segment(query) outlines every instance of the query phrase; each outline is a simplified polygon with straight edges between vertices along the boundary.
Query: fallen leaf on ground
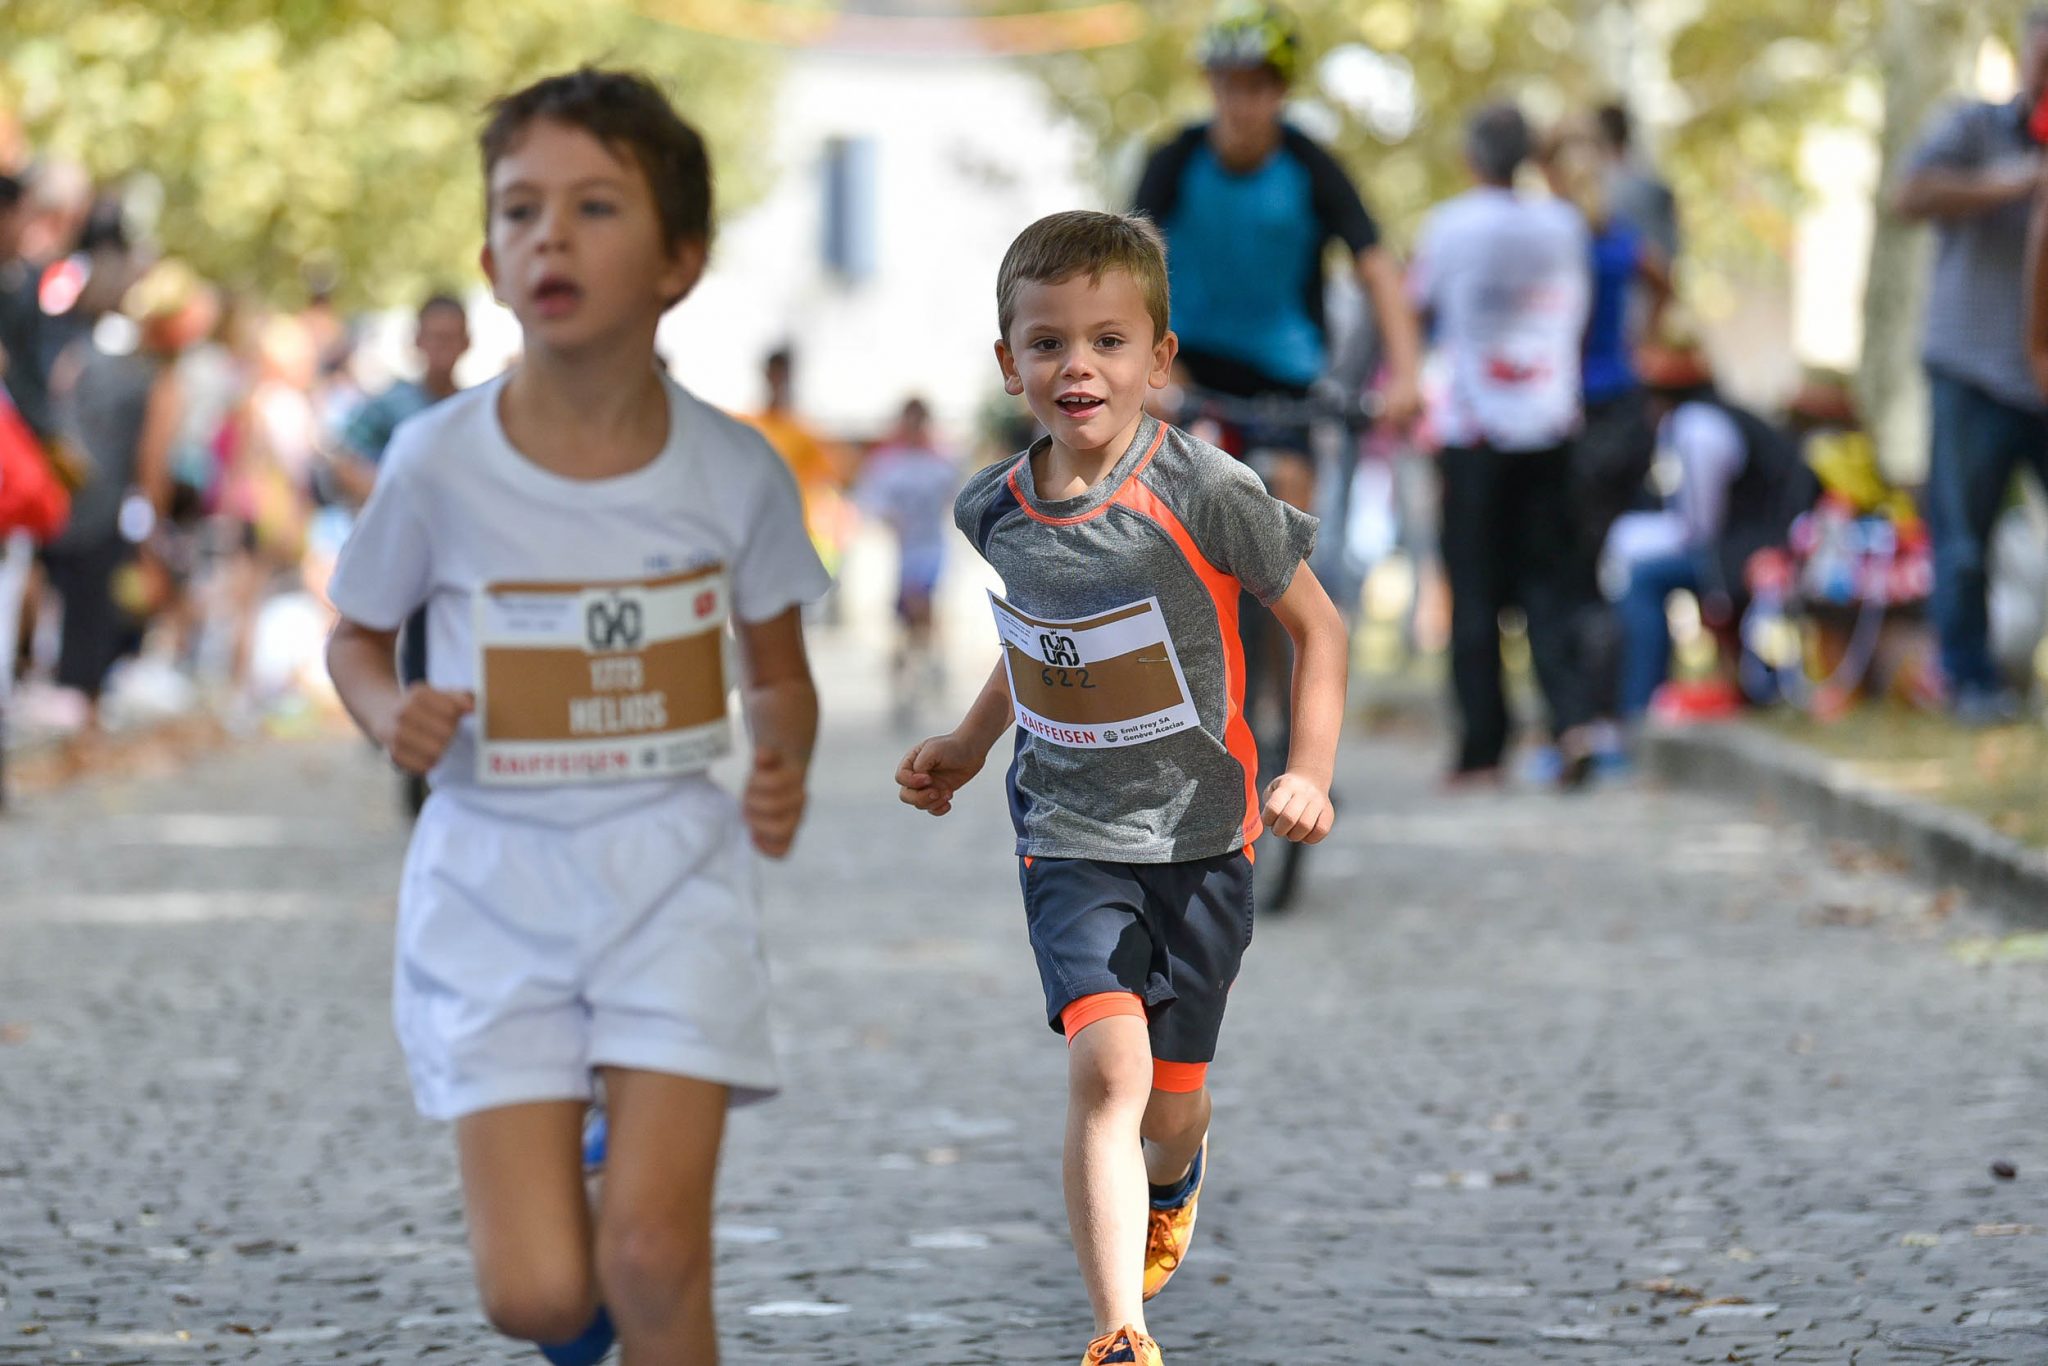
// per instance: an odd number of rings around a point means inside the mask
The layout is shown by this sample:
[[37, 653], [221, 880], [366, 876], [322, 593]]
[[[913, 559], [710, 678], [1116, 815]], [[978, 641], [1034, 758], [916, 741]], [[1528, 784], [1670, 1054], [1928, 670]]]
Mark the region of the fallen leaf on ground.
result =
[[30, 1036], [30, 1028], [27, 1024], [9, 1022], [11, 1023], [0, 1023], [0, 1045], [15, 1045], [25, 1042]]
[[1478, 1191], [1490, 1189], [1499, 1184], [1512, 1184], [1530, 1179], [1526, 1170], [1501, 1174], [1484, 1171], [1453, 1170], [1445, 1172], [1425, 1172], [1416, 1174], [1411, 1180], [1411, 1186], [1417, 1189]]
[[1846, 872], [1869, 872], [1902, 873], [1910, 870], [1910, 861], [1896, 850], [1879, 850], [1845, 841], [1836, 841], [1830, 845], [1830, 860], [1837, 869]]
[[1978, 1224], [1973, 1230], [1974, 1236], [1981, 1238], [2024, 1236], [2040, 1232], [2040, 1227], [2026, 1224], [1987, 1224]]
[[2000, 961], [2048, 961], [2048, 933], [2038, 932], [2012, 935], [2001, 941], [1999, 951]]
[[1999, 963], [2048, 961], [2048, 933], [2033, 932], [2010, 935], [2000, 938], [1977, 936], [1956, 940], [1950, 947], [1950, 953], [1969, 966], [1983, 966]]

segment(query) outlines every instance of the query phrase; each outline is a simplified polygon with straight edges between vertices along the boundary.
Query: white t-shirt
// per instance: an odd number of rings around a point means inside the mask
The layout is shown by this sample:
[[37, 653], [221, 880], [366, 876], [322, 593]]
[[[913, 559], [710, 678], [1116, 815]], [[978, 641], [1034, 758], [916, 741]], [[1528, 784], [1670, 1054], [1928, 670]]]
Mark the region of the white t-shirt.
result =
[[1408, 282], [1416, 304], [1434, 316], [1433, 339], [1446, 373], [1432, 405], [1439, 440], [1448, 447], [1487, 445], [1503, 451], [1542, 450], [1564, 443], [1580, 426], [1580, 357], [1590, 297], [1590, 238], [1582, 216], [1562, 201], [1524, 198], [1503, 188], [1478, 188], [1438, 206], [1423, 224]]
[[1605, 552], [1615, 560], [1631, 565], [1693, 552], [1712, 545], [1721, 537], [1730, 488], [1746, 467], [1749, 453], [1741, 428], [1725, 410], [1710, 403], [1691, 402], [1680, 405], [1660, 423], [1653, 480], [1665, 497], [1661, 508], [1624, 514], [1611, 528]]
[[[475, 600], [484, 585], [511, 582], [597, 582], [654, 578], [721, 563], [729, 573], [733, 614], [742, 622], [762, 622], [821, 596], [830, 583], [806, 532], [800, 497], [787, 467], [759, 433], [667, 380], [670, 435], [656, 459], [636, 471], [602, 480], [576, 480], [549, 472], [514, 450], [499, 419], [503, 377], [450, 398], [401, 425], [388, 448], [375, 489], [337, 563], [328, 592], [340, 614], [371, 629], [395, 630], [423, 603], [428, 611], [428, 682], [441, 690], [476, 688]], [[488, 787], [477, 782], [477, 720], [471, 715], [430, 777], [436, 789], [489, 812], [554, 825], [579, 825], [661, 797], [691, 778], [518, 788]]]
[[886, 523], [898, 537], [904, 555], [941, 555], [953, 531], [952, 508], [961, 481], [956, 463], [948, 456], [930, 447], [890, 446], [873, 452], [862, 467], [855, 489], [855, 499], [862, 509]]

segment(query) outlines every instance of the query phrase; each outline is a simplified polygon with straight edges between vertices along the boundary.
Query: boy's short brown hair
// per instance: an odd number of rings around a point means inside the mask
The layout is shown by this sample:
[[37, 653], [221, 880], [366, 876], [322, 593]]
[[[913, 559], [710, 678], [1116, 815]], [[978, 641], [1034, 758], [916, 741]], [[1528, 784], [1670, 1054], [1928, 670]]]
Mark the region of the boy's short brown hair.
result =
[[493, 102], [480, 139], [488, 215], [489, 178], [497, 162], [508, 154], [532, 122], [547, 120], [586, 131], [614, 152], [627, 151], [644, 174], [659, 214], [665, 243], [672, 249], [686, 241], [709, 243], [712, 235], [713, 184], [708, 155], [702, 137], [675, 109], [654, 82], [634, 72], [588, 67], [546, 78]]
[[1164, 239], [1150, 219], [1141, 215], [1075, 210], [1049, 215], [1031, 224], [1011, 243], [998, 272], [997, 297], [1000, 334], [1007, 340], [1014, 319], [1019, 288], [1026, 283], [1058, 284], [1085, 272], [1094, 285], [1112, 270], [1128, 274], [1141, 289], [1153, 326], [1155, 345], [1169, 330], [1170, 300]]

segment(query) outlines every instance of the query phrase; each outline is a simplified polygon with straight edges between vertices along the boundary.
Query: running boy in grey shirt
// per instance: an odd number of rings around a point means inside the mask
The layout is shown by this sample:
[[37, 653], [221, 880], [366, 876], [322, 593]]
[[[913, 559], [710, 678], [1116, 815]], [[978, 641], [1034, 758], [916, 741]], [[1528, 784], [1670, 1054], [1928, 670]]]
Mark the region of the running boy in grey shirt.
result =
[[[1004, 596], [991, 599], [1004, 654], [960, 727], [915, 746], [896, 773], [903, 802], [941, 816], [1014, 722], [1018, 741], [1008, 784], [1027, 919], [1052, 1025], [1071, 1045], [1065, 1183], [1070, 1229], [1095, 1316], [1088, 1363], [1159, 1363], [1141, 1303], [1162, 1289], [1188, 1251], [1204, 1171], [1210, 1104], [1206, 1083], [1228, 991], [1252, 934], [1251, 843], [1261, 829], [1313, 844], [1331, 829], [1330, 784], [1346, 683], [1346, 629], [1306, 562], [1317, 522], [1269, 496], [1246, 466], [1142, 412], [1147, 389], [1166, 386], [1174, 356], [1163, 245], [1147, 219], [1079, 210], [1040, 219], [1013, 242], [998, 274], [999, 358], [1009, 393], [1021, 396], [1050, 434], [1020, 456], [980, 472], [957, 499], [956, 522], [1004, 580]], [[1243, 591], [1269, 605], [1295, 641], [1294, 733], [1287, 771], [1259, 794], [1253, 740], [1242, 713], [1244, 670], [1236, 619]]]

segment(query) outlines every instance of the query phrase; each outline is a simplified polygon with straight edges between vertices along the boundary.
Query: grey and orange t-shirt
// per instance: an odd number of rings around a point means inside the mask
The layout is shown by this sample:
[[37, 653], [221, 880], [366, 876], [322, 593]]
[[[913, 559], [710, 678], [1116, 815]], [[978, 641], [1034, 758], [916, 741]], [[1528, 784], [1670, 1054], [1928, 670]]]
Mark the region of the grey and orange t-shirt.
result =
[[1243, 713], [1244, 661], [1237, 628], [1241, 592], [1269, 605], [1283, 595], [1316, 541], [1317, 520], [1271, 497], [1248, 467], [1205, 443], [1147, 416], [1128, 449], [1104, 479], [1081, 495], [1048, 503], [1036, 494], [1029, 451], [978, 472], [956, 500], [955, 521], [1005, 583], [995, 609], [1020, 723], [1008, 788], [1019, 855], [1156, 863], [1207, 858], [1243, 847], [1259, 830], [1255, 745]]

